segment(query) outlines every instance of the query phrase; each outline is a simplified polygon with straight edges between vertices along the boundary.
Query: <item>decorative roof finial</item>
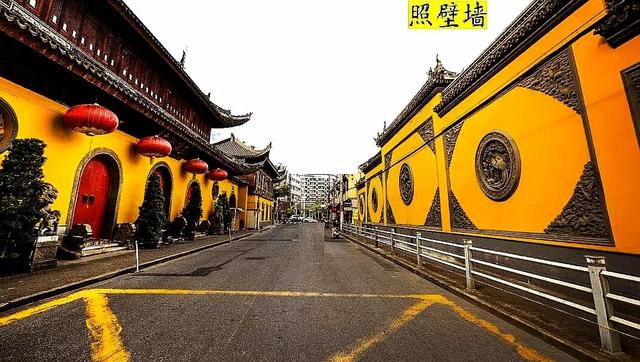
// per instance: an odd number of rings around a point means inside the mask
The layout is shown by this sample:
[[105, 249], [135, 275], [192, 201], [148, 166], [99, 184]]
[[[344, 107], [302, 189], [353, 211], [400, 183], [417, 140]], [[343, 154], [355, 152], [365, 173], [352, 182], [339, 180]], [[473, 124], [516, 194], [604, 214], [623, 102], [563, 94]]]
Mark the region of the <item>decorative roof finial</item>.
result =
[[387, 127], [386, 122], [387, 121], [384, 121], [383, 126], [383, 130], [386, 130]]
[[186, 56], [186, 52], [188, 48], [188, 46], [183, 50], [182, 55], [180, 62], [180, 67], [184, 69], [185, 68]]

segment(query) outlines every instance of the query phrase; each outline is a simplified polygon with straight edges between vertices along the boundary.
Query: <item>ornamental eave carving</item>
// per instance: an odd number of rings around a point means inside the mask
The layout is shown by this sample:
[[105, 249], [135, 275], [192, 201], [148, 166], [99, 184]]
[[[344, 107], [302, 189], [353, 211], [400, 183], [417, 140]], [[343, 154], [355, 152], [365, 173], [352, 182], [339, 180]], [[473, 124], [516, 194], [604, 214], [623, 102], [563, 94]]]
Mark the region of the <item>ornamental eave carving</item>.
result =
[[[148, 109], [167, 118], [171, 118], [176, 122], [181, 123], [180, 121], [154, 102], [148, 97], [127, 83], [110, 70], [80, 50], [74, 45], [37, 17], [12, 0], [0, 0], [0, 7], [3, 17], [10, 23], [16, 24], [22, 31], [26, 31], [32, 36], [38, 39], [52, 49], [56, 50], [97, 77], [106, 81], [111, 85]], [[227, 127], [239, 126], [249, 121], [252, 114], [233, 115], [230, 110], [225, 109], [208, 100], [204, 94], [184, 71], [180, 71], [181, 77], [194, 92], [198, 96], [207, 102], [207, 106], [218, 119]], [[134, 14], [130, 15], [137, 19]], [[164, 49], [159, 43], [160, 48]]]
[[377, 145], [381, 147], [401, 128], [408, 122], [415, 113], [438, 92], [452, 82], [458, 74], [445, 68], [440, 60], [436, 56], [436, 65], [433, 69], [429, 69], [427, 81], [423, 85], [418, 92], [409, 103], [391, 123], [388, 127], [385, 127], [381, 133], [377, 135], [376, 140]]
[[586, 0], [535, 0], [511, 24], [483, 53], [448, 86], [443, 90], [441, 102], [434, 108], [441, 117], [466, 97], [518, 56], [533, 43], [557, 24], [586, 2]]
[[608, 43], [614, 48], [619, 46], [630, 39], [640, 34], [640, 2], [636, 0], [605, 0], [607, 10], [607, 14], [595, 27], [594, 33], [605, 38]]

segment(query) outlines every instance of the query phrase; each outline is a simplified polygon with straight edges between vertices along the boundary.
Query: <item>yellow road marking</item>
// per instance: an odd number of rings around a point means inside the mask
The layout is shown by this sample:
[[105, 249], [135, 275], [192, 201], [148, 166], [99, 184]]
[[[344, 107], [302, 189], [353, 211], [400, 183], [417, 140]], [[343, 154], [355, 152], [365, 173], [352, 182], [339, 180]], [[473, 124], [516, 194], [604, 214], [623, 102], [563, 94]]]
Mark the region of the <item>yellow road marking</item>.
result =
[[330, 360], [334, 362], [347, 362], [354, 361], [369, 349], [375, 345], [383, 341], [387, 337], [401, 328], [427, 308], [438, 301], [438, 296], [430, 296], [424, 298], [420, 301], [404, 311], [400, 317], [391, 323], [391, 325], [382, 331], [370, 337], [360, 340], [357, 344], [351, 351], [344, 353], [340, 353], [332, 357]]
[[526, 360], [540, 362], [548, 362], [553, 360], [541, 355], [535, 350], [523, 344], [516, 339], [516, 337], [511, 334], [501, 332], [498, 326], [488, 321], [481, 319], [470, 312], [464, 309], [453, 302], [448, 300], [446, 303], [442, 303], [448, 306], [460, 316], [467, 321], [479, 326], [493, 334], [515, 347], [518, 354]]
[[396, 295], [374, 294], [362, 294], [310, 292], [276, 291], [253, 291], [231, 290], [197, 290], [165, 289], [94, 289], [91, 291], [103, 294], [125, 294], [129, 295], [134, 294], [167, 295], [219, 295], [242, 296], [282, 297], [327, 297], [350, 298], [385, 298], [408, 299], [423, 299], [433, 295]]
[[122, 329], [118, 322], [116, 317], [108, 305], [108, 299], [106, 295], [98, 293], [92, 293], [85, 296], [86, 306], [86, 325], [89, 331], [90, 336], [91, 354], [93, 361], [130, 361], [130, 355], [126, 350], [122, 343], [120, 336]]
[[351, 361], [356, 359], [373, 346], [381, 342], [388, 336], [401, 328], [430, 306], [437, 303], [449, 307], [461, 317], [469, 322], [481, 327], [514, 347], [520, 356], [529, 361], [546, 362], [551, 360], [541, 355], [535, 350], [517, 341], [515, 336], [500, 331], [499, 327], [492, 323], [476, 316], [445, 297], [437, 294], [412, 294], [402, 295], [335, 293], [279, 291], [198, 290], [175, 289], [92, 289], [74, 293], [64, 297], [0, 318], [0, 327], [71, 302], [82, 298], [86, 299], [87, 323], [92, 339], [92, 355], [95, 360], [103, 361], [105, 357], [109, 360], [124, 361], [130, 360], [130, 356], [122, 344], [120, 337], [121, 328], [113, 312], [109, 309], [106, 295], [210, 295], [235, 296], [292, 297], [373, 298], [416, 299], [420, 301], [408, 309], [385, 330], [362, 340], [350, 351], [335, 355], [331, 360], [338, 361]]
[[65, 304], [75, 301], [83, 297], [84, 292], [78, 292], [73, 294], [60, 298], [54, 300], [7, 316], [0, 318], [0, 327], [4, 326], [19, 320], [30, 317], [30, 316], [44, 312]]

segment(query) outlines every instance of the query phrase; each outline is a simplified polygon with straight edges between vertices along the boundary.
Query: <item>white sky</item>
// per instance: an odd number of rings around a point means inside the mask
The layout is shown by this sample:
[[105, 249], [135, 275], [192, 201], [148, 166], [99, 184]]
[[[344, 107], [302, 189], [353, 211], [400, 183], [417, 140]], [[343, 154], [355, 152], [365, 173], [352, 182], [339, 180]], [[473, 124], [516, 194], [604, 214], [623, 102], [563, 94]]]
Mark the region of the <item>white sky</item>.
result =
[[230, 131], [243, 140], [260, 148], [272, 141], [271, 159], [276, 163], [283, 162], [292, 173], [352, 173], [377, 150], [373, 138], [385, 122], [390, 123], [410, 100], [426, 80], [426, 71], [435, 64], [436, 53], [447, 69], [458, 72], [469, 65], [528, 4], [531, 0], [489, 0], [489, 30], [407, 30], [407, 1], [347, 0], [302, 1], [298, 0], [183, 0], [179, 1], [125, 0], [134, 12], [176, 58], [180, 59], [183, 49], [187, 46], [186, 70], [205, 93], [211, 92], [213, 101], [236, 114], [254, 112], [252, 120], [243, 126], [221, 131], [216, 140], [228, 136]]

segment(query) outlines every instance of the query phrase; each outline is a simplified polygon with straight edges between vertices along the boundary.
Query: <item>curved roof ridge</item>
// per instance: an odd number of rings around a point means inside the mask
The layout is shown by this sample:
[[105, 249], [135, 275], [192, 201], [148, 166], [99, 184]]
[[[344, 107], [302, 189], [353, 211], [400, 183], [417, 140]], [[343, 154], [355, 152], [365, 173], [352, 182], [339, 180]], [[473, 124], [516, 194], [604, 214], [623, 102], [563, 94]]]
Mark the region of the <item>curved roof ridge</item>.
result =
[[272, 145], [271, 141], [264, 149], [256, 149], [252, 146], [248, 145], [244, 142], [236, 137], [232, 132], [230, 137], [217, 142], [213, 143], [214, 146], [226, 154], [238, 158], [248, 159], [252, 159], [264, 156], [268, 156], [270, 152]]
[[242, 125], [250, 120], [252, 112], [241, 115], [233, 115], [230, 110], [225, 109], [212, 102], [209, 98], [200, 88], [182, 66], [178, 60], [169, 53], [169, 52], [153, 33], [144, 24], [140, 19], [123, 0], [114, 0], [111, 2], [115, 7], [119, 7], [121, 15], [128, 19], [133, 28], [137, 28], [139, 34], [159, 52], [161, 56], [175, 72], [204, 104], [207, 108], [218, 116], [222, 124], [226, 127], [232, 127]]

